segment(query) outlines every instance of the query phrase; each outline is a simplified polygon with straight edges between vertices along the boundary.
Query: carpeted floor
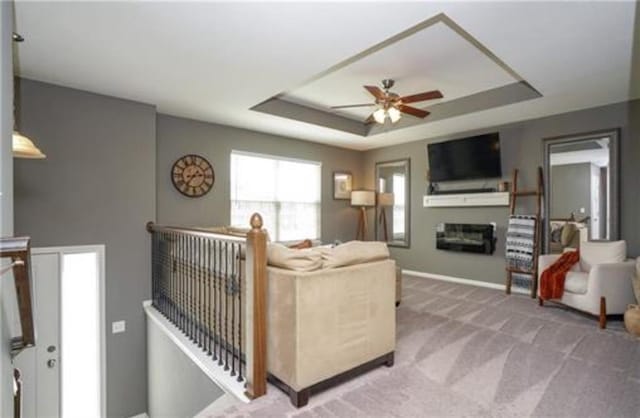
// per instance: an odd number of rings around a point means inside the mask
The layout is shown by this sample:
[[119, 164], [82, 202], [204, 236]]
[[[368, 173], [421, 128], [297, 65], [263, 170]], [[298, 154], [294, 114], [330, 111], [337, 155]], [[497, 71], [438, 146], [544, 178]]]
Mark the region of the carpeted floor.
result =
[[297, 410], [290, 404], [287, 396], [271, 385], [267, 395], [247, 405], [230, 407], [224, 415], [231, 417], [425, 417], [429, 416], [546, 417], [640, 417], [640, 341], [625, 332], [621, 322], [610, 322], [607, 330], [598, 330], [596, 320], [559, 307], [547, 306], [540, 308], [535, 300], [519, 295], [506, 296], [501, 291], [406, 276], [403, 285], [403, 301], [397, 312], [398, 334], [395, 367], [382, 367], [342, 385], [311, 397], [308, 407]]

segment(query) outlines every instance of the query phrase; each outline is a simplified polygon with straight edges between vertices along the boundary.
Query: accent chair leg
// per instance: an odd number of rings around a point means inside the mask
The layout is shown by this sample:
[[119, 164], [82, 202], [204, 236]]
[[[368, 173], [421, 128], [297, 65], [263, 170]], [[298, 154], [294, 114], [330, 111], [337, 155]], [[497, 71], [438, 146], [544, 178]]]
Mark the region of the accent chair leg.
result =
[[293, 390], [290, 390], [289, 395], [291, 403], [297, 408], [305, 407], [308, 403], [310, 394], [310, 390], [308, 388], [297, 392]]
[[600, 300], [600, 308], [599, 325], [600, 329], [605, 329], [606, 327], [607, 322], [606, 305], [606, 301], [605, 297], [601, 297]]
[[542, 306], [540, 307], [544, 306], [544, 300], [540, 297], [538, 297], [539, 306]]

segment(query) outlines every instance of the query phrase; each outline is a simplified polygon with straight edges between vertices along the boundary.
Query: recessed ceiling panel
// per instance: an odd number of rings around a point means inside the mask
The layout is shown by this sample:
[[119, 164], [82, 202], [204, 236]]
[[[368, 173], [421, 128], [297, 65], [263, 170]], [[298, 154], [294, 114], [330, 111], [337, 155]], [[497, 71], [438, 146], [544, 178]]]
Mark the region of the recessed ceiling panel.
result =
[[[363, 136], [371, 136], [434, 121], [463, 115], [541, 97], [540, 93], [495, 54], [444, 13], [440, 13], [389, 38], [333, 66], [302, 84], [254, 106], [253, 110]], [[395, 83], [389, 91], [401, 97], [439, 89], [443, 96], [439, 99], [411, 103], [412, 107], [428, 110], [431, 114], [424, 119], [404, 114], [399, 122], [392, 124], [388, 121], [383, 125], [365, 122], [377, 107], [375, 99], [363, 86], [370, 85], [382, 87], [382, 79], [392, 79]], [[364, 106], [335, 109], [331, 107], [357, 105]]]
[[[377, 51], [307, 84], [283, 94], [280, 98], [287, 101], [327, 110], [332, 106], [363, 103], [373, 103], [373, 98], [362, 86], [364, 84], [380, 86], [382, 78], [392, 78], [397, 82], [391, 90], [402, 96], [437, 89], [443, 93], [445, 98], [416, 104], [415, 107], [425, 107], [442, 102], [453, 100], [516, 82], [517, 80], [467, 39], [443, 22], [438, 22], [403, 39], [393, 42]], [[363, 122], [371, 112], [371, 108], [340, 109], [334, 112]]]

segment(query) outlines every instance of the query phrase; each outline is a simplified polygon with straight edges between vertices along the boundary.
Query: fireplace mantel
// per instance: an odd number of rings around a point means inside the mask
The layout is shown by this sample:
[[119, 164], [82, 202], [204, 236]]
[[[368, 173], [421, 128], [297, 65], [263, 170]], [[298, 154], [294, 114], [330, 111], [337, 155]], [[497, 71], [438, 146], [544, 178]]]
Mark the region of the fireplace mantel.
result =
[[489, 192], [487, 193], [451, 194], [433, 195], [425, 195], [423, 198], [423, 207], [464, 207], [499, 206], [509, 206], [509, 192]]

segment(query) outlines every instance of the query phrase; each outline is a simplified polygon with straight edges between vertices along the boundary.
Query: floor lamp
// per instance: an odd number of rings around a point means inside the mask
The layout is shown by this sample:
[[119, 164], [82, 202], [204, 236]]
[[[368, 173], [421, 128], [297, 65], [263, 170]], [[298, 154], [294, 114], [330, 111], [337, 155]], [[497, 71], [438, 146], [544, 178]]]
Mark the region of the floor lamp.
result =
[[380, 209], [380, 213], [378, 221], [381, 225], [383, 233], [384, 242], [388, 242], [388, 228], [385, 207], [392, 207], [394, 204], [394, 197], [393, 193], [378, 193], [378, 206]]
[[351, 192], [351, 205], [360, 208], [360, 212], [356, 236], [356, 240], [364, 241], [367, 235], [367, 223], [366, 208], [375, 206], [375, 192], [366, 190], [355, 190]]

